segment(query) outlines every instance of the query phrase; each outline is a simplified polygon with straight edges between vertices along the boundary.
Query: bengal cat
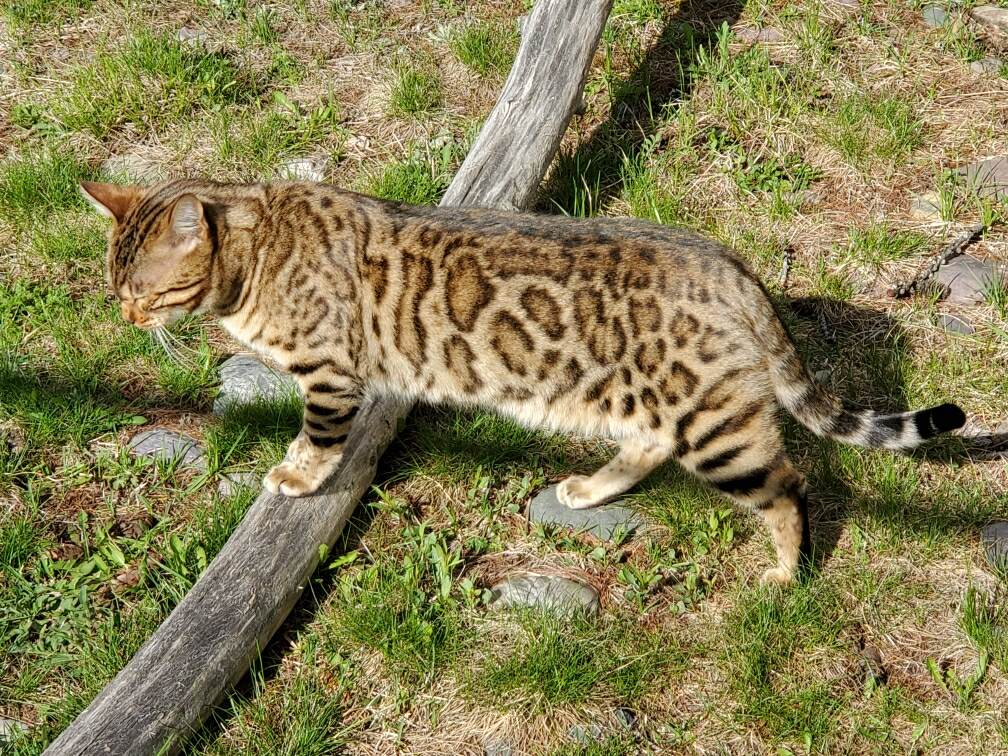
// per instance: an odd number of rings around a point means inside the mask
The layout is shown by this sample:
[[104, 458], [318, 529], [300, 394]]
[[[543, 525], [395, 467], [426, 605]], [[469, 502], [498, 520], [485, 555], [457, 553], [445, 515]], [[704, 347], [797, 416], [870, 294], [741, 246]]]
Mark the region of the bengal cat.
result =
[[584, 220], [493, 211], [406, 206], [308, 182], [242, 186], [179, 179], [146, 188], [85, 182], [81, 188], [97, 209], [115, 221], [109, 235], [106, 276], [126, 318], [144, 329], [158, 329], [184, 313], [212, 313], [232, 336], [271, 358], [296, 377], [305, 397], [303, 427], [280, 463], [264, 479], [268, 490], [295, 497], [315, 492], [336, 467], [362, 397], [373, 392], [494, 409], [530, 426], [611, 439], [620, 447], [613, 460], [589, 476], [573, 475], [559, 484], [558, 498], [570, 508], [593, 507], [627, 490], [672, 457], [726, 495], [755, 509], [769, 525], [779, 563], [763, 575], [763, 582], [789, 583], [810, 551], [805, 481], [786, 456], [778, 421], [779, 405], [817, 434], [859, 445], [904, 450], [964, 424], [964, 413], [951, 403], [920, 411], [885, 415], [847, 405], [812, 381], [758, 277], [724, 246], [694, 233], [631, 219]]

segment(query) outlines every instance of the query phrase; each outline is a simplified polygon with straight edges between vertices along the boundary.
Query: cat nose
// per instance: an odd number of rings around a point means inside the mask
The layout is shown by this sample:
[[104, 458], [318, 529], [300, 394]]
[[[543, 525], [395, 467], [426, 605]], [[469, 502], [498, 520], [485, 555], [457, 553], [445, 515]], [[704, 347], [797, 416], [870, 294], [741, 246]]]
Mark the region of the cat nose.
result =
[[148, 325], [148, 319], [146, 315], [132, 303], [122, 302], [121, 307], [122, 315], [124, 319], [140, 327]]

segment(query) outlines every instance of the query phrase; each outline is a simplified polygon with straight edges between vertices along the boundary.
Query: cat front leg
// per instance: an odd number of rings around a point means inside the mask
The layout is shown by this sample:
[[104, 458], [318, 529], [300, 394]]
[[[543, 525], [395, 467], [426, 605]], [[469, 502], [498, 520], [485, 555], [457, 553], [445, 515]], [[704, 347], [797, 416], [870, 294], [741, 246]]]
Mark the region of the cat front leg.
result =
[[305, 402], [302, 429], [288, 449], [283, 461], [272, 469], [265, 478], [264, 485], [271, 492], [293, 497], [303, 496], [315, 493], [337, 467], [342, 458], [343, 448], [359, 406], [359, 399], [350, 386], [343, 386], [317, 381], [303, 387], [305, 392]]

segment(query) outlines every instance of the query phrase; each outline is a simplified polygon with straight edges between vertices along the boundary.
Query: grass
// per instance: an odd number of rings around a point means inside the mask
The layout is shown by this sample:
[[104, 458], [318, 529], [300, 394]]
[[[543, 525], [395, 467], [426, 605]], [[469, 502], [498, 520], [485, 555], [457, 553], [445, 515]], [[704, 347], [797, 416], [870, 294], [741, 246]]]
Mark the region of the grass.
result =
[[430, 65], [416, 65], [409, 63], [398, 68], [389, 98], [389, 112], [393, 115], [403, 117], [416, 117], [424, 115], [438, 108], [442, 102], [442, 85], [440, 77], [436, 70]]
[[98, 138], [106, 137], [112, 130], [128, 127], [144, 132], [190, 115], [195, 111], [211, 111], [255, 96], [258, 87], [225, 53], [194, 49], [166, 36], [142, 30], [116, 49], [75, 71], [66, 90], [55, 96], [43, 105], [48, 117], [63, 129], [74, 132], [86, 132]]
[[483, 23], [474, 23], [453, 31], [449, 40], [449, 45], [452, 52], [460, 62], [482, 76], [494, 75], [499, 76], [505, 74], [510, 67], [517, 49], [518, 35], [513, 26], [505, 27]]
[[[1008, 517], [1001, 461], [969, 460], [965, 441], [952, 438], [910, 457], [823, 442], [786, 420], [788, 450], [809, 481], [816, 562], [805, 583], [783, 592], [756, 586], [773, 553], [763, 524], [670, 464], [652, 474], [629, 497], [647, 526], [609, 541], [529, 522], [524, 509], [535, 492], [568, 474], [596, 469], [612, 454], [606, 443], [537, 432], [482, 411], [421, 407], [411, 413], [337, 546], [326, 553], [289, 620], [185, 748], [192, 754], [478, 753], [501, 741], [518, 753], [599, 754], [730, 750], [741, 753], [987, 753], [1008, 748], [1005, 575], [988, 566], [975, 534], [987, 522]], [[189, 364], [177, 364], [121, 317], [103, 285], [104, 222], [84, 204], [75, 184], [101, 176], [109, 155], [151, 163], [163, 174], [250, 180], [276, 175], [291, 158], [325, 158], [333, 182], [405, 203], [438, 203], [491, 106], [517, 46], [516, 18], [528, 5], [431, 0], [420, 7], [381, 2], [149, 4], [117, 14], [85, 0], [0, 3], [8, 63], [0, 106], [0, 288], [0, 714], [30, 727], [6, 752], [36, 756], [103, 687], [186, 593], [243, 517], [255, 487], [224, 497], [216, 490], [222, 474], [261, 477], [280, 457], [301, 423], [298, 396], [213, 414], [218, 364], [239, 346], [205, 319], [177, 324]], [[726, 24], [656, 0], [617, 0], [586, 83], [586, 111], [573, 120], [539, 198], [539, 210], [590, 217], [635, 216], [704, 232], [736, 248], [763, 278], [819, 382], [855, 402], [886, 410], [956, 400], [978, 425], [994, 427], [1008, 412], [1003, 322], [1008, 300], [999, 286], [966, 312], [934, 300], [891, 301], [882, 292], [889, 279], [910, 275], [941, 244], [934, 226], [909, 213], [911, 196], [934, 190], [950, 236], [978, 221], [989, 229], [971, 252], [997, 258], [1004, 242], [1005, 203], [979, 199], [953, 175], [956, 165], [1004, 151], [1005, 80], [970, 73], [969, 62], [996, 54], [988, 40], [960, 29], [927, 30], [914, 9], [895, 3], [865, 4], [849, 14], [814, 3], [748, 4]], [[497, 581], [521, 571], [570, 576], [591, 585], [601, 596], [598, 616], [498, 611], [487, 606]], [[157, 425], [187, 432], [207, 450], [206, 474], [134, 459], [125, 449], [133, 433]], [[205, 45], [180, 44], [175, 30], [189, 11], [213, 22]], [[953, 340], [932, 324], [946, 310], [969, 317], [976, 334]], [[779, 44], [741, 43], [735, 21], [781, 30]]]
[[873, 165], [882, 162], [891, 165], [905, 158], [923, 142], [923, 125], [912, 103], [897, 96], [885, 94], [853, 95], [841, 102], [837, 110], [828, 116], [823, 132], [826, 142], [832, 145], [848, 163], [861, 170], [866, 170]]

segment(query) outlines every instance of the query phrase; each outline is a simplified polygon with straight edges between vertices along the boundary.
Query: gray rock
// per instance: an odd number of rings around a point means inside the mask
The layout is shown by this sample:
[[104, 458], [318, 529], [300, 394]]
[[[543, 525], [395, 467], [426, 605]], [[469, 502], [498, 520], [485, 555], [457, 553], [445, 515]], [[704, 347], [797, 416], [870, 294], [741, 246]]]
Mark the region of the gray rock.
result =
[[979, 24], [986, 30], [993, 33], [1004, 35], [1008, 35], [1008, 8], [992, 5], [983, 5], [973, 8], [970, 12], [970, 17]]
[[941, 27], [948, 23], [950, 19], [948, 12], [943, 6], [936, 4], [929, 4], [922, 7], [922, 16], [925, 24], [930, 27], [935, 28]]
[[557, 499], [555, 486], [550, 486], [534, 497], [529, 505], [528, 514], [531, 521], [567, 528], [577, 531], [586, 531], [603, 540], [611, 540], [618, 529], [628, 534], [631, 533], [643, 524], [643, 520], [637, 512], [617, 501], [592, 508], [579, 510], [568, 508]]
[[946, 332], [964, 335], [972, 335], [975, 331], [968, 321], [957, 316], [943, 313], [939, 317], [939, 321]]
[[598, 612], [599, 604], [599, 597], [595, 589], [588, 585], [577, 581], [557, 576], [541, 575], [530, 573], [521, 573], [508, 577], [492, 587], [489, 607], [493, 609], [504, 609], [530, 607], [545, 609], [566, 616], [580, 610], [593, 614]]
[[202, 46], [207, 40], [208, 36], [205, 31], [193, 27], [183, 26], [177, 31], [177, 39], [181, 42], [193, 46]]
[[628, 729], [634, 729], [636, 726], [638, 718], [637, 713], [631, 709], [624, 707], [618, 707], [613, 713], [616, 720], [619, 724]]
[[1000, 59], [990, 57], [975, 61], [970, 64], [970, 70], [975, 73], [983, 75], [995, 75], [999, 74], [1003, 64]]
[[577, 724], [570, 727], [567, 734], [570, 741], [584, 745], [601, 740], [604, 733], [603, 729], [598, 723], [593, 723], [588, 725], [583, 725]]
[[741, 41], [749, 43], [766, 43], [770, 44], [782, 42], [784, 37], [780, 30], [773, 27], [768, 27], [758, 28], [754, 25], [750, 24], [741, 24], [733, 28], [734, 36]]
[[929, 192], [924, 194], [913, 197], [910, 204], [910, 213], [916, 218], [923, 220], [942, 220], [942, 213], [940, 200], [937, 193]]
[[12, 742], [29, 729], [27, 725], [20, 721], [3, 717], [0, 717], [0, 743], [5, 742]]
[[277, 171], [279, 177], [288, 180], [322, 182], [328, 174], [329, 160], [323, 156], [309, 156], [311, 157], [293, 158], [280, 165]]
[[968, 187], [980, 197], [992, 197], [997, 199], [1008, 198], [1008, 156], [1001, 155], [983, 159], [957, 169], [958, 175], [964, 179]]
[[484, 756], [511, 756], [515, 752], [513, 746], [507, 742], [494, 740], [484, 744]]
[[227, 498], [236, 494], [243, 489], [258, 489], [261, 485], [261, 477], [253, 472], [245, 471], [243, 472], [235, 472], [222, 474], [218, 483], [218, 494], [223, 498]]
[[974, 304], [984, 302], [988, 291], [999, 281], [1004, 281], [1005, 273], [1003, 267], [986, 260], [982, 260], [970, 255], [961, 255], [940, 268], [935, 278], [949, 290], [948, 301], [959, 304]]
[[294, 395], [298, 390], [295, 381], [289, 376], [278, 372], [251, 355], [240, 354], [233, 356], [223, 363], [220, 368], [222, 383], [220, 391], [212, 407], [215, 414], [224, 414], [230, 407], [251, 404], [261, 401], [275, 401]]
[[1008, 569], [1008, 521], [995, 521], [984, 526], [981, 530], [981, 539], [988, 561], [994, 569], [1004, 570]]
[[207, 470], [207, 461], [204, 451], [194, 439], [186, 435], [162, 428], [156, 428], [136, 434], [130, 441], [128, 447], [134, 456], [143, 457], [165, 462], [176, 462], [180, 468], [187, 468], [203, 471]]

